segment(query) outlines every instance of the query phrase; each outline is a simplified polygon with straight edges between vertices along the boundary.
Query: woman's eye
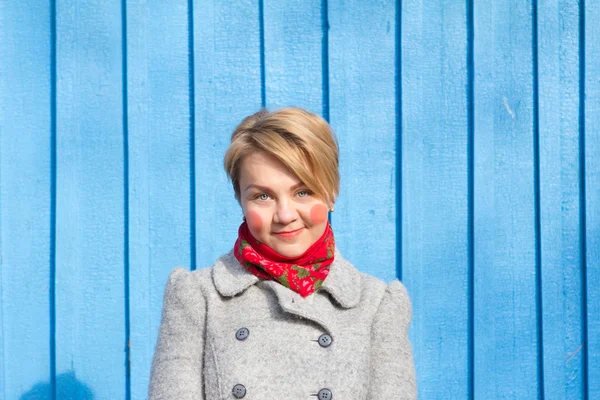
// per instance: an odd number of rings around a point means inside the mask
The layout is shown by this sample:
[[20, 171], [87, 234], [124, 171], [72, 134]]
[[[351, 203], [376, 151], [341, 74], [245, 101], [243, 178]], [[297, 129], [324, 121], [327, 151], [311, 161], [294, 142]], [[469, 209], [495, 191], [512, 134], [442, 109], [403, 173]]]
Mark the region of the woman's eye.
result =
[[255, 197], [260, 200], [265, 201], [269, 199], [269, 195], [262, 193], [264, 194], [260, 194]]
[[297, 193], [298, 197], [307, 197], [309, 194], [309, 192], [305, 190], [303, 191], [301, 191]]

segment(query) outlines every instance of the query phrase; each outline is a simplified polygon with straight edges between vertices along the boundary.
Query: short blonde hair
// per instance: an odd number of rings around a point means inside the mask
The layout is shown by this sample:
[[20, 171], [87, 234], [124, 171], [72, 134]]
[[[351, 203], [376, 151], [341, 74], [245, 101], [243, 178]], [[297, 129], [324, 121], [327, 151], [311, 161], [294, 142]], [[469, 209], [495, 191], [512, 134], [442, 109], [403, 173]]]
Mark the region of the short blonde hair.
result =
[[225, 155], [224, 162], [224, 167], [233, 185], [236, 199], [240, 202], [240, 189], [239, 185], [240, 171], [240, 166], [244, 157], [253, 152], [264, 152], [276, 158], [298, 177], [309, 189], [332, 206], [339, 192], [339, 161], [337, 140], [330, 126], [322, 117], [300, 108], [289, 107], [272, 112], [262, 110], [244, 119], [235, 130], [231, 137], [231, 143]]

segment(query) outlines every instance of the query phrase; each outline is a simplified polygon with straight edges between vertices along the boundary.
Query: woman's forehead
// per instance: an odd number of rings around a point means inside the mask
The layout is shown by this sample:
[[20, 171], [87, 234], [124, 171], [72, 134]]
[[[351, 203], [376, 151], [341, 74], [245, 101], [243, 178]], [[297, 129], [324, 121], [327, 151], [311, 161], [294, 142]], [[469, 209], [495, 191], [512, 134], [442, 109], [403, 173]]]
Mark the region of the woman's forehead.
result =
[[259, 186], [271, 188], [292, 188], [303, 184], [301, 180], [290, 170], [282, 163], [274, 157], [262, 152], [255, 152], [243, 158], [240, 167], [240, 182], [242, 190], [246, 190], [250, 187], [255, 186]]

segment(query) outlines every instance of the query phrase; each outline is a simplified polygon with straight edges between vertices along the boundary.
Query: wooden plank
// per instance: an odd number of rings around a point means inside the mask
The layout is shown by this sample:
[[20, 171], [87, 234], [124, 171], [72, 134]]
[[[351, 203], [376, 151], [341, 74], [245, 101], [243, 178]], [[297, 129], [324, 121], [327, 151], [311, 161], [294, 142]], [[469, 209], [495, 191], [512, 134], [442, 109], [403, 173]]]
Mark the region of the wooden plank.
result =
[[15, 399], [33, 394], [33, 387], [37, 388], [36, 394], [45, 398], [51, 398], [52, 388], [50, 380], [52, 362], [50, 345], [52, 328], [50, 287], [51, 283], [51, 198], [52, 192], [51, 145], [51, 12], [49, 3], [33, 1], [0, 3], [0, 110], [0, 399]]
[[582, 279], [579, 194], [579, 80], [579, 20], [578, 3], [561, 0], [554, 0], [538, 8], [539, 122], [540, 232], [542, 298], [544, 394], [546, 398], [584, 398], [584, 352], [580, 351], [583, 340]]
[[336, 244], [343, 254], [361, 270], [388, 281], [396, 278], [397, 250], [398, 239], [396, 232], [398, 213], [397, 207], [396, 144], [395, 35], [395, 2], [390, 0], [374, 2], [331, 0], [329, 6], [330, 122], [339, 139], [341, 184], [340, 193], [331, 221], [335, 228]]
[[413, 303], [413, 321], [411, 335], [417, 370], [419, 394], [422, 399], [447, 398], [451, 392], [452, 398], [469, 399], [470, 352], [469, 347], [469, 258], [468, 142], [469, 138], [468, 121], [467, 19], [466, 2], [445, 1], [432, 3], [420, 0], [403, 1], [401, 28], [402, 50], [402, 247], [402, 279], [410, 291]]
[[259, 17], [258, 1], [240, 0], [224, 2], [212, 0], [195, 0], [194, 5], [194, 57], [195, 129], [197, 133], [195, 142], [196, 226], [197, 267], [201, 268], [214, 264], [217, 257], [233, 248], [238, 228], [242, 221], [242, 212], [234, 197], [234, 193], [223, 169], [223, 157], [230, 142], [231, 133], [243, 118], [259, 110], [261, 105], [261, 79]]
[[583, 80], [585, 100], [583, 117], [585, 122], [584, 138], [581, 149], [584, 161], [582, 165], [585, 173], [581, 180], [585, 182], [585, 191], [582, 198], [585, 212], [585, 229], [581, 232], [585, 240], [585, 250], [584, 257], [586, 269], [586, 282], [587, 336], [587, 371], [588, 399], [600, 398], [600, 117], [600, 82], [598, 78], [600, 74], [600, 31], [597, 26], [600, 19], [600, 3], [592, 1], [585, 1], [584, 19], [582, 27], [583, 43], [582, 49], [585, 55], [583, 62], [584, 71]]
[[192, 137], [190, 111], [190, 84], [188, 2], [184, 0], [164, 2], [131, 1], [127, 3], [128, 130], [129, 182], [130, 328], [131, 376], [131, 399], [143, 399], [147, 397], [149, 374], [160, 321], [163, 291], [170, 271], [176, 266], [190, 267], [193, 262], [192, 236], [191, 159], [190, 153]]
[[321, 0], [264, 0], [264, 50], [266, 86], [266, 104], [269, 109], [275, 109], [287, 106], [299, 106], [321, 115], [325, 112], [324, 95], [323, 68], [323, 55], [326, 48], [324, 25], [325, 14]]
[[475, 73], [474, 110], [474, 355], [474, 398], [509, 398], [528, 399], [537, 398], [539, 389], [537, 357], [535, 221], [534, 216], [533, 104], [532, 2], [507, 2], [486, 1], [474, 3], [474, 69]]
[[56, 344], [57, 398], [116, 398], [126, 398], [126, 328], [124, 270], [125, 261], [124, 178], [121, 2], [93, 0], [79, 3], [57, 2], [57, 191], [56, 264]]

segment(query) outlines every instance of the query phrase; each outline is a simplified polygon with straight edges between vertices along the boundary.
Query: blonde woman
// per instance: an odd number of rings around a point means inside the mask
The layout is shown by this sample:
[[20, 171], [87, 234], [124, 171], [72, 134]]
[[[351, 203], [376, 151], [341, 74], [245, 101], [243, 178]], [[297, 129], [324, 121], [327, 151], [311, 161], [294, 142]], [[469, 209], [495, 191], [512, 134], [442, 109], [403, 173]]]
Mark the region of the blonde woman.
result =
[[364, 400], [416, 399], [415, 375], [408, 333], [411, 316], [410, 300], [404, 287], [398, 280], [388, 284], [358, 271], [336, 248], [333, 231], [327, 220], [339, 191], [338, 150], [335, 136], [326, 121], [314, 114], [298, 108], [288, 108], [273, 112], [261, 111], [245, 119], [234, 131], [224, 164], [244, 216], [232, 251], [218, 259], [213, 267], [194, 271], [176, 267], [170, 275], [165, 292], [161, 326], [152, 365], [149, 399], [219, 399]]

